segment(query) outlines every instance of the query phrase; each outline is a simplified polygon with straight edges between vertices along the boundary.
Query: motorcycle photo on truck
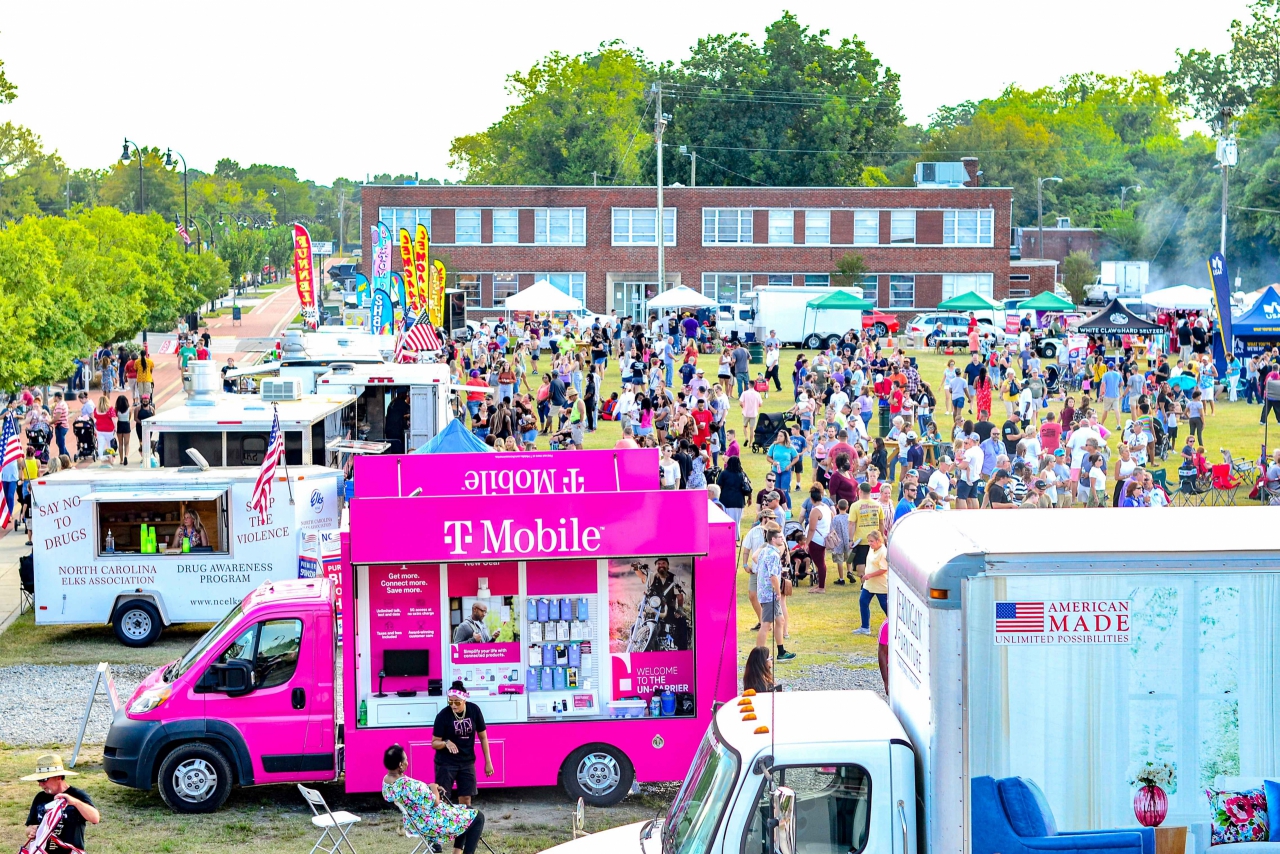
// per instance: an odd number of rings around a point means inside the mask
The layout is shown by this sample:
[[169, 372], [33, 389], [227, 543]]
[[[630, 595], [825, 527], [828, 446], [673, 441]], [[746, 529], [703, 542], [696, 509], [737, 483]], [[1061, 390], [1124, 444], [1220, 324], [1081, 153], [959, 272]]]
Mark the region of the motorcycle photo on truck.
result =
[[611, 607], [610, 644], [611, 652], [639, 653], [689, 650], [692, 631], [691, 558], [658, 557], [652, 559], [616, 560], [609, 563], [609, 580]]

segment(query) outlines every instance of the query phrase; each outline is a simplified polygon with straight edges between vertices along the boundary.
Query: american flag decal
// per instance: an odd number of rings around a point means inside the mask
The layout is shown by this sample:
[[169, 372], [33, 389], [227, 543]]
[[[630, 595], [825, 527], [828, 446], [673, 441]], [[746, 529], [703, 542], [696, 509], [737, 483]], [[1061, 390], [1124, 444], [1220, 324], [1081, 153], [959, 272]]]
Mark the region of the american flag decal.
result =
[[996, 602], [996, 633], [1044, 633], [1045, 603], [1041, 602]]

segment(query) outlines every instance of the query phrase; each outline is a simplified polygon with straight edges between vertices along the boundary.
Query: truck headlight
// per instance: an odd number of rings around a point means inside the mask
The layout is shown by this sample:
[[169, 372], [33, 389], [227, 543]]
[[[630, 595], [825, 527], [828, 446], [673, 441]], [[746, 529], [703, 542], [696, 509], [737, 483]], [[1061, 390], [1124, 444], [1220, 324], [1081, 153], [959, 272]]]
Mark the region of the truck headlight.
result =
[[130, 705], [127, 712], [132, 715], [142, 714], [152, 711], [158, 707], [170, 696], [171, 690], [167, 685], [147, 690], [138, 696]]

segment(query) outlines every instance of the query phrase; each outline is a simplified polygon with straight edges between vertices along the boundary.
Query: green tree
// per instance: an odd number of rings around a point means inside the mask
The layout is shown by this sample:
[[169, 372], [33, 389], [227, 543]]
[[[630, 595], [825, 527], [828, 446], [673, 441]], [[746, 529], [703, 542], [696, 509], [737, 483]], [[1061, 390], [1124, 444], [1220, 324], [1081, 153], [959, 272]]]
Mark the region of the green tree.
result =
[[869, 272], [862, 255], [851, 252], [847, 252], [836, 262], [835, 269], [832, 273], [832, 285], [840, 287], [847, 287], [860, 285]]
[[[144, 203], [143, 213], [154, 212], [171, 221], [182, 212], [182, 198], [181, 175], [164, 166], [164, 152], [155, 148], [142, 149], [142, 183], [141, 191]], [[109, 167], [99, 190], [99, 198], [103, 204], [110, 205], [126, 212], [138, 212], [139, 170], [137, 156], [134, 152], [129, 164], [118, 160]]]
[[450, 147], [450, 167], [464, 169], [467, 183], [514, 184], [590, 184], [594, 173], [620, 184], [635, 183], [640, 176], [640, 163], [649, 147], [646, 143], [645, 92], [651, 69], [641, 52], [614, 41], [577, 57], [553, 52], [526, 71], [508, 76], [507, 90], [514, 102], [501, 119], [484, 131], [455, 138]]
[[213, 297], [205, 297], [211, 299], [224, 293], [227, 287], [243, 280], [246, 273], [257, 271], [261, 266], [265, 253], [264, 239], [260, 231], [252, 228], [242, 227], [229, 229], [221, 238], [217, 247], [217, 253], [226, 262], [229, 279]]
[[1258, 92], [1280, 86], [1280, 0], [1257, 0], [1249, 5], [1250, 21], [1233, 20], [1229, 28], [1232, 44], [1227, 54], [1213, 54], [1204, 48], [1177, 52], [1179, 66], [1167, 75], [1176, 102], [1190, 107], [1199, 118], [1211, 123], [1219, 121], [1225, 109], [1237, 115], [1246, 111]]
[[9, 122], [0, 124], [0, 221], [62, 209], [61, 191], [62, 177], [67, 169], [56, 153], [49, 153], [44, 150], [40, 137], [28, 128]]
[[276, 269], [278, 273], [282, 275], [290, 269], [293, 252], [293, 230], [291, 226], [279, 226], [264, 232], [265, 253], [269, 264]]
[[37, 218], [31, 217], [20, 223], [12, 223], [0, 230], [0, 334], [7, 344], [0, 351], [0, 388], [10, 389], [23, 384], [62, 380], [71, 372], [73, 356], [88, 351], [89, 341], [78, 324], [79, 306], [75, 292], [58, 280], [60, 264], [55, 246], [41, 228]]
[[1117, 260], [1132, 260], [1144, 258], [1146, 230], [1144, 223], [1138, 219], [1132, 207], [1123, 211], [1117, 210], [1111, 211], [1100, 217], [1098, 224], [1101, 228], [1107, 245], [1115, 255]]
[[0, 59], [0, 104], [5, 104], [10, 103], [17, 98], [17, 87], [8, 79], [4, 70], [4, 62]]
[[1097, 268], [1087, 252], [1076, 250], [1067, 255], [1062, 264], [1063, 285], [1073, 301], [1077, 304], [1083, 304], [1087, 290], [1095, 282], [1097, 275]]
[[[689, 168], [677, 149], [682, 143], [700, 152], [699, 183], [731, 185], [756, 184], [807, 186], [848, 186], [860, 184], [869, 152], [889, 149], [902, 122], [898, 75], [882, 65], [856, 36], [843, 37], [834, 45], [828, 43], [829, 30], [811, 30], [789, 12], [767, 27], [763, 44], [756, 45], [742, 32], [700, 38], [690, 57], [677, 66], [661, 69], [665, 87], [664, 108], [674, 116], [667, 130], [664, 167], [667, 175], [682, 178]], [[646, 181], [654, 170], [645, 166]]]

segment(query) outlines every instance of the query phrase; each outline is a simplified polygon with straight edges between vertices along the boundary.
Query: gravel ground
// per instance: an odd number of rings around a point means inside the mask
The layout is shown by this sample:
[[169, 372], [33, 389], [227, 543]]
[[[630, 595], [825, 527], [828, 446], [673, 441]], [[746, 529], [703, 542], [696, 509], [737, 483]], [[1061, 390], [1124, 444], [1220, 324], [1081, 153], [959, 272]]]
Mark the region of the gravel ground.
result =
[[[21, 665], [0, 668], [0, 743], [16, 746], [34, 746], [48, 744], [74, 745], [96, 668], [92, 665]], [[105, 693], [100, 688], [94, 704], [85, 738], [86, 743], [104, 743], [111, 720], [111, 713]], [[126, 702], [137, 686], [154, 668], [148, 665], [112, 665], [112, 672], [121, 702]]]
[[841, 662], [810, 666], [801, 671], [800, 677], [786, 678], [780, 680], [786, 689], [803, 691], [820, 690], [851, 690], [858, 689], [873, 690], [884, 697], [883, 683], [875, 660], [866, 656], [854, 655], [844, 655]]

